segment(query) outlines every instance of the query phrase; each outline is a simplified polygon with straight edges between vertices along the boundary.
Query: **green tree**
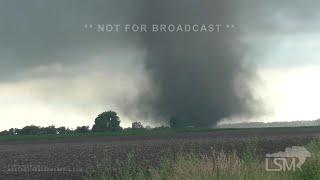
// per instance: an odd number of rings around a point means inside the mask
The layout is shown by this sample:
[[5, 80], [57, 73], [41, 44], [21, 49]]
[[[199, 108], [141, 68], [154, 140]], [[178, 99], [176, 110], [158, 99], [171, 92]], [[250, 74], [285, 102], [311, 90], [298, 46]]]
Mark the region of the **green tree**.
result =
[[95, 120], [95, 124], [93, 126], [92, 131], [98, 132], [105, 131], [118, 131], [123, 129], [120, 126], [120, 118], [118, 117], [116, 112], [112, 111], [108, 111], [100, 114], [98, 116]]
[[0, 135], [9, 135], [9, 131], [5, 130], [3, 131], [2, 132], [1, 130]]
[[40, 128], [40, 127], [32, 125], [30, 126], [26, 126], [20, 130], [19, 134], [24, 135], [36, 135], [41, 133]]
[[50, 126], [41, 128], [41, 133], [44, 134], [57, 134], [57, 130], [54, 125], [52, 125]]
[[20, 133], [20, 130], [16, 128], [10, 128], [8, 132], [8, 135], [16, 135]]
[[67, 129], [63, 126], [58, 128], [57, 129], [57, 133], [60, 134], [66, 134], [67, 133]]
[[90, 132], [89, 127], [90, 126], [80, 126], [82, 127], [77, 127], [75, 130], [76, 133], [86, 133]]
[[132, 129], [143, 129], [144, 127], [141, 122], [133, 122], [132, 125]]

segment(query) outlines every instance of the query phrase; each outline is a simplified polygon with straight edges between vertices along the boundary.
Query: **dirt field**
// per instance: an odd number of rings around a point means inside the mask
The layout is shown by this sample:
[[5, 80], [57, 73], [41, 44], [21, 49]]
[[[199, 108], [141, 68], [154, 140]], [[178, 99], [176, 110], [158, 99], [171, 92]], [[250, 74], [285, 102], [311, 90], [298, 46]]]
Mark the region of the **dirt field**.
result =
[[133, 155], [135, 162], [142, 164], [151, 164], [156, 167], [161, 160], [169, 155], [174, 155], [178, 153], [189, 152], [208, 154], [222, 149], [225, 151], [237, 150], [241, 155], [247, 141], [252, 138], [256, 138], [259, 140], [258, 153], [263, 156], [266, 153], [276, 152], [293, 145], [305, 145], [312, 139], [320, 137], [320, 128], [283, 128], [277, 129], [228, 130], [207, 132], [191, 133], [183, 133], [172, 136], [166, 136], [156, 137], [152, 136], [146, 137], [85, 137], [61, 140], [53, 140], [47, 141], [43, 140], [33, 141], [0, 142], [0, 179], [78, 179], [87, 172], [94, 172], [102, 167], [116, 168], [127, 161], [129, 154]]

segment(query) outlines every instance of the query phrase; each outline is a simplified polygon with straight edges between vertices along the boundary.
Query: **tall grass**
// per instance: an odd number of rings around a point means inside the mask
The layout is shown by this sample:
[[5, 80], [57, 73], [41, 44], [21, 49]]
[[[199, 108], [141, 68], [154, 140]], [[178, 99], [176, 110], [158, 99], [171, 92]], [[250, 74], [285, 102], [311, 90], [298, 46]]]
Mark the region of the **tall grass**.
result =
[[85, 178], [89, 180], [93, 179], [104, 180], [114, 179], [133, 180], [182, 180], [180, 179], [189, 180], [239, 180], [320, 180], [320, 156], [319, 152], [320, 148], [320, 140], [316, 140], [311, 142], [306, 146], [309, 151], [312, 152], [312, 157], [307, 159], [307, 160], [302, 167], [302, 170], [279, 172], [269, 172], [265, 170], [265, 164], [257, 155], [257, 150], [258, 140], [254, 139], [247, 143], [246, 149], [243, 153], [242, 158], [240, 158], [235, 151], [230, 153], [220, 152], [213, 152], [210, 156], [198, 154], [179, 154], [174, 160], [171, 158], [167, 158], [163, 160], [160, 167], [154, 168], [139, 167], [134, 161], [131, 153], [128, 157], [128, 161], [125, 166], [120, 169], [116, 172], [108, 171], [104, 171], [98, 175]]

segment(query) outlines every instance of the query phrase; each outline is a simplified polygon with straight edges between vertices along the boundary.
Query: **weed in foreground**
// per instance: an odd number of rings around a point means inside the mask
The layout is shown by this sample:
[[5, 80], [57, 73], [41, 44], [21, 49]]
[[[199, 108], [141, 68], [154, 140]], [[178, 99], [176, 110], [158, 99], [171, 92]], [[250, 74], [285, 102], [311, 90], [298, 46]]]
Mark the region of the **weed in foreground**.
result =
[[189, 180], [238, 180], [257, 180], [255, 179], [264, 180], [316, 180], [320, 179], [320, 153], [319, 155], [320, 145], [319, 140], [310, 142], [306, 147], [312, 152], [312, 157], [307, 159], [301, 170], [280, 172], [267, 172], [265, 169], [264, 162], [260, 161], [256, 153], [258, 142], [256, 139], [249, 141], [243, 155], [243, 159], [240, 159], [235, 151], [231, 153], [219, 152], [213, 152], [211, 156], [196, 154], [180, 154], [173, 161], [172, 158], [167, 158], [163, 160], [160, 167], [146, 169], [142, 167], [138, 167], [136, 163], [132, 162], [133, 158], [131, 154], [128, 157], [128, 161], [125, 167], [123, 167], [116, 173], [110, 171], [106, 173], [89, 179], [107, 180], [111, 179], [138, 180], [178, 180], [182, 179]]

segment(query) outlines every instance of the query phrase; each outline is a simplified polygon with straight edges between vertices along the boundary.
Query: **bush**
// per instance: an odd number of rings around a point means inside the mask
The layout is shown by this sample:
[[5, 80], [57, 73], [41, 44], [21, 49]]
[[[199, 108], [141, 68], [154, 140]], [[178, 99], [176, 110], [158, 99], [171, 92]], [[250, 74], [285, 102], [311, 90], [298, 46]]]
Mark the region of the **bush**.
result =
[[57, 134], [63, 135], [61, 134], [67, 134], [67, 129], [64, 127], [60, 127], [58, 128], [57, 129]]
[[144, 127], [141, 122], [133, 122], [132, 125], [132, 129], [143, 129]]
[[9, 135], [9, 131], [5, 130], [3, 131], [2, 132], [1, 130], [0, 135]]
[[318, 155], [313, 156], [315, 157], [309, 158], [308, 158], [306, 162], [302, 165], [302, 171], [297, 170], [297, 177], [302, 180], [319, 180], [320, 178], [320, 156]]
[[41, 128], [41, 134], [57, 134], [57, 130], [53, 124], [52, 126], [48, 126], [48, 127]]
[[90, 132], [89, 127], [90, 126], [80, 126], [82, 127], [77, 127], [75, 131], [77, 133], [86, 133]]

